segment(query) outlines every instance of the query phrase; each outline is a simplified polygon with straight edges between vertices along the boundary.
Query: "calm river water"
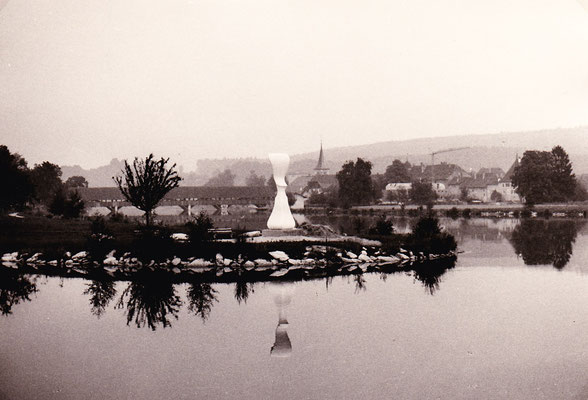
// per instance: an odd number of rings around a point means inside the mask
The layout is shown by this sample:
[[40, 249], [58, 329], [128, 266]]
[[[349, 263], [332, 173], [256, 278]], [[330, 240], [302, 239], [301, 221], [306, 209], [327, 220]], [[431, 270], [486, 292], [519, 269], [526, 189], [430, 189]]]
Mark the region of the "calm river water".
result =
[[[443, 220], [443, 224], [458, 237], [461, 253], [456, 266], [435, 280], [424, 280], [414, 273], [373, 274], [289, 283], [219, 284], [142, 285], [119, 282], [113, 284], [36, 276], [0, 281], [0, 298], [0, 399], [412, 399], [588, 399], [588, 229], [584, 221], [471, 220]], [[396, 221], [398, 230], [406, 229], [408, 222]]]

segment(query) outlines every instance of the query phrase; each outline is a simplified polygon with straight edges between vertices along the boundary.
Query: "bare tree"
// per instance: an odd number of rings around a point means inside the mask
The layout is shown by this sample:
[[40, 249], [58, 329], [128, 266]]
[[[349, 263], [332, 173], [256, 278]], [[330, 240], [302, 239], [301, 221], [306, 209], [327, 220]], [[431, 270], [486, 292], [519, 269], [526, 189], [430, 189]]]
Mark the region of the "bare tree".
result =
[[155, 160], [152, 153], [144, 160], [135, 158], [132, 167], [125, 159], [125, 165], [122, 171], [123, 176], [117, 176], [113, 178], [123, 195], [132, 205], [145, 212], [146, 224], [148, 227], [151, 223], [151, 215], [153, 210], [168, 192], [179, 185], [180, 178], [175, 170], [176, 164], [174, 164], [170, 167], [165, 167], [169, 160], [162, 158], [159, 161]]

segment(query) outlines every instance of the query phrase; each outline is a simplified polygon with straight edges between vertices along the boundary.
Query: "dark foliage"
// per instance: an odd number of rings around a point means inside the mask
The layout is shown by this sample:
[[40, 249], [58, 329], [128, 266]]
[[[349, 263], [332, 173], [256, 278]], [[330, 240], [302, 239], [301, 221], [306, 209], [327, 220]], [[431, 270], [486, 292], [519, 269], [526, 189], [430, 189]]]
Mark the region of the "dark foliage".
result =
[[87, 241], [87, 248], [90, 254], [90, 257], [94, 260], [100, 262], [105, 258], [106, 254], [114, 248], [116, 243], [112, 232], [107, 223], [104, 217], [100, 216], [92, 219], [90, 223], [90, 234]]
[[66, 180], [64, 185], [67, 189], [78, 188], [86, 188], [88, 187], [88, 183], [86, 179], [82, 176], [72, 176]]
[[46, 161], [41, 164], [34, 167], [30, 173], [32, 183], [34, 187], [35, 198], [44, 205], [49, 205], [58, 191], [62, 189], [62, 183], [61, 178], [62, 172], [59, 166]]
[[561, 146], [555, 146], [551, 152], [551, 175], [553, 193], [552, 194], [552, 201], [560, 201], [558, 202], [574, 200], [573, 199], [576, 193], [577, 181], [570, 161], [568, 155]]
[[212, 239], [212, 235], [208, 231], [214, 227], [212, 220], [206, 213], [202, 211], [191, 221], [186, 224], [187, 229], [190, 242], [195, 245], [199, 245]]
[[84, 295], [89, 295], [92, 314], [99, 318], [103, 315], [108, 305], [116, 294], [115, 282], [109, 280], [103, 281], [94, 280], [86, 284], [86, 290], [84, 291]]
[[357, 205], [368, 204], [374, 200], [375, 195], [371, 175], [372, 163], [357, 157], [356, 162], [350, 161], [344, 164], [342, 168], [336, 175], [339, 185], [338, 195], [341, 206], [346, 208], [350, 206]]
[[409, 191], [403, 188], [400, 189], [387, 192], [387, 200], [391, 201], [395, 201], [403, 205], [409, 202], [410, 198]]
[[214, 302], [218, 302], [217, 295], [218, 291], [214, 289], [210, 283], [200, 282], [196, 282], [190, 284], [187, 290], [188, 306], [188, 310], [196, 315], [199, 315], [204, 323], [209, 318]]
[[162, 261], [174, 255], [174, 251], [177, 247], [171, 236], [171, 232], [169, 228], [164, 226], [141, 226], [136, 230], [133, 242], [131, 248], [133, 251], [133, 255], [146, 264], [152, 260], [158, 262]]
[[27, 202], [31, 200], [34, 193], [34, 188], [31, 181], [29, 172], [26, 161], [20, 155], [11, 153], [6, 146], [0, 144], [0, 187], [5, 188], [0, 191], [0, 211], [12, 209], [21, 209]]
[[8, 315], [12, 313], [12, 308], [16, 305], [24, 301], [29, 301], [31, 300], [30, 296], [38, 291], [36, 283], [32, 282], [27, 276], [22, 275], [17, 272], [10, 271], [3, 268], [0, 271], [0, 312], [4, 315]]
[[550, 220], [524, 219], [515, 229], [512, 234], [510, 241], [516, 253], [520, 255], [526, 265], [539, 265], [552, 264], [555, 268], [560, 269], [564, 268], [571, 258], [573, 247], [579, 228], [585, 224], [585, 220], [581, 222], [569, 220]]
[[406, 183], [411, 182], [411, 177], [409, 172], [411, 167], [411, 165], [408, 161], [404, 163], [397, 159], [395, 159], [392, 164], [387, 167], [384, 176], [387, 183]]
[[512, 180], [518, 194], [523, 197], [528, 205], [550, 202], [558, 202], [574, 200], [577, 194], [577, 184], [568, 155], [561, 146], [555, 146], [551, 152], [543, 151], [526, 151], [523, 156], [519, 165], [515, 168]]
[[76, 190], [68, 191], [62, 186], [56, 192], [49, 206], [49, 211], [54, 215], [58, 215], [67, 218], [77, 218], [81, 216], [85, 207], [84, 201]]
[[393, 223], [391, 219], [386, 219], [385, 217], [381, 217], [376, 221], [375, 225], [370, 228], [369, 233], [379, 235], [386, 236], [390, 235], [394, 233], [394, 228]]
[[495, 190], [491, 193], [490, 199], [495, 202], [502, 202], [503, 199], [502, 194]]
[[139, 281], [129, 283], [127, 287], [122, 294], [117, 303], [117, 308], [125, 308], [127, 317], [127, 325], [134, 321], [137, 328], [148, 327], [154, 331], [160, 325], [164, 328], [171, 327], [171, 319], [178, 319], [178, 313], [182, 304], [180, 298], [176, 293], [173, 283], [167, 279], [165, 275], [159, 276], [152, 274]]
[[459, 218], [460, 213], [458, 209], [456, 207], [452, 207], [452, 208], [446, 211], [446, 216], [455, 220], [455, 219]]
[[248, 282], [244, 280], [239, 280], [235, 282], [234, 297], [240, 305], [241, 302], [246, 303], [248, 298], [250, 294], [254, 292], [254, 284]]
[[422, 251], [425, 255], [430, 254], [444, 254], [457, 249], [457, 243], [453, 235], [450, 234], [441, 230], [438, 219], [433, 217], [426, 216], [419, 218], [414, 227], [412, 234], [407, 238], [406, 247], [414, 251]]
[[411, 188], [409, 192], [409, 196], [412, 202], [416, 204], [425, 205], [432, 204], [436, 200], [437, 196], [431, 184], [427, 182], [413, 182]]
[[427, 292], [431, 295], [433, 295], [439, 290], [442, 276], [448, 270], [455, 266], [455, 260], [446, 259], [444, 260], [438, 260], [428, 263], [425, 265], [417, 265], [414, 270], [414, 276], [416, 280], [420, 281]]
[[384, 174], [373, 174], [372, 177], [372, 182], [374, 194], [374, 199], [382, 199], [385, 193], [385, 189], [386, 185], [390, 182], [387, 182]]

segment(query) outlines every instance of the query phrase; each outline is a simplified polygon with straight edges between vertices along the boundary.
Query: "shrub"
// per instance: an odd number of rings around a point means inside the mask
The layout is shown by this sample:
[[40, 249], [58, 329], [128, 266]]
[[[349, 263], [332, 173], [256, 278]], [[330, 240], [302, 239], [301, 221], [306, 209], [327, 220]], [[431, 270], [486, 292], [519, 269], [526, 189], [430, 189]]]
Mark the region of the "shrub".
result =
[[81, 197], [77, 191], [70, 191], [67, 196], [63, 187], [56, 191], [49, 206], [49, 211], [54, 215], [59, 215], [68, 218], [78, 218], [83, 212], [85, 205]]
[[88, 238], [87, 247], [92, 258], [97, 261], [102, 261], [107, 253], [114, 247], [115, 241], [111, 231], [107, 226], [106, 220], [103, 216], [99, 216], [91, 219], [90, 228], [91, 233]]
[[459, 216], [459, 210], [455, 207], [450, 208], [452, 209], [447, 210], [446, 215], [448, 217], [453, 219], [457, 219]]
[[213, 223], [210, 217], [206, 213], [202, 211], [194, 218], [194, 220], [187, 223], [186, 226], [188, 229], [188, 234], [190, 242], [195, 244], [199, 244], [210, 240], [211, 236], [209, 230], [213, 228]]
[[412, 234], [409, 237], [407, 241], [407, 246], [416, 252], [422, 252], [425, 254], [445, 254], [456, 249], [457, 247], [457, 243], [453, 235], [442, 231], [437, 218], [428, 216], [426, 217], [421, 217], [414, 226]]
[[392, 220], [389, 220], [384, 217], [380, 217], [376, 222], [375, 226], [371, 227], [369, 231], [370, 234], [380, 235], [385, 236], [392, 235], [390, 234], [394, 233], [394, 229]]
[[132, 245], [133, 253], [144, 262], [147, 262], [151, 260], [160, 261], [170, 257], [175, 244], [171, 236], [171, 231], [166, 226], [144, 225], [139, 227], [135, 232], [136, 235]]
[[107, 235], [111, 235], [111, 233], [107, 226], [105, 218], [101, 216], [99, 216], [91, 219], [90, 227], [91, 233], [95, 235], [100, 234]]
[[523, 218], [530, 218], [532, 214], [532, 211], [530, 207], [526, 207], [520, 212], [520, 216]]
[[109, 215], [109, 220], [112, 222], [127, 222], [127, 220], [125, 216], [121, 213], [113, 211]]

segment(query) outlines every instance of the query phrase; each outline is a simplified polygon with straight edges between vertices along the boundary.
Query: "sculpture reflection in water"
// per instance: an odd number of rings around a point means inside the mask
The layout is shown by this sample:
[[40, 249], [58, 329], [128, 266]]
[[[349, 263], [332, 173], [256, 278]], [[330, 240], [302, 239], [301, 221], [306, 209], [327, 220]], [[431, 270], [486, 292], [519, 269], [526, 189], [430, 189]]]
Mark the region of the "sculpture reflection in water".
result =
[[0, 273], [0, 312], [4, 315], [8, 315], [12, 313], [12, 308], [16, 305], [23, 301], [31, 301], [30, 296], [38, 291], [37, 286], [33, 279], [9, 270], [2, 269]]
[[291, 302], [292, 297], [296, 286], [292, 283], [273, 283], [269, 285], [270, 291], [273, 295], [274, 301], [278, 310], [278, 324], [275, 333], [275, 341], [270, 351], [270, 355], [273, 357], [290, 357], [292, 350], [292, 346], [287, 332], [288, 322], [286, 315], [286, 308]]
[[187, 290], [188, 306], [189, 311], [200, 316], [203, 322], [206, 322], [210, 315], [213, 304], [218, 301], [216, 296], [218, 292], [214, 289], [210, 283], [200, 282], [196, 282], [190, 284]]
[[86, 283], [87, 289], [82, 293], [85, 295], [90, 295], [91, 313], [99, 318], [103, 315], [109, 303], [116, 294], [115, 281], [104, 281], [94, 280], [87, 284]]
[[117, 304], [117, 308], [126, 308], [127, 321], [127, 325], [134, 321], [138, 328], [146, 326], [154, 330], [160, 325], [165, 328], [171, 326], [171, 318], [178, 320], [178, 313], [182, 304], [180, 298], [176, 293], [173, 283], [164, 277], [158, 277], [154, 276], [147, 279], [129, 283], [127, 287], [123, 292]]
[[538, 220], [524, 219], [513, 231], [510, 241], [516, 253], [522, 257], [525, 265], [539, 265], [552, 264], [555, 268], [560, 269], [564, 268], [568, 263], [573, 252], [573, 244], [577, 236], [578, 231], [585, 223], [585, 221], [565, 220]]

